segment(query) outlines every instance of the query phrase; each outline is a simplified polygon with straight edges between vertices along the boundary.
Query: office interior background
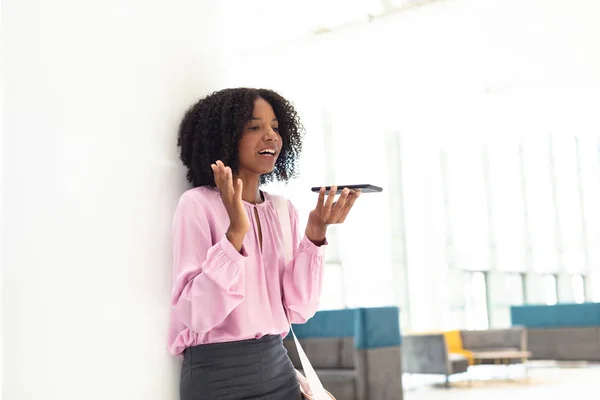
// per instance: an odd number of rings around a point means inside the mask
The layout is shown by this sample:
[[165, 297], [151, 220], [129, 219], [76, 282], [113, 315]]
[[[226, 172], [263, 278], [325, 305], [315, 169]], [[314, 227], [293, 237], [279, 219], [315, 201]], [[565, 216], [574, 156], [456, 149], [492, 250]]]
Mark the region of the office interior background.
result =
[[363, 195], [348, 222], [330, 231], [321, 309], [399, 306], [401, 334], [511, 327], [510, 307], [514, 305], [600, 302], [600, 30], [600, 4], [591, 0], [448, 0], [280, 1], [264, 0], [148, 1], [2, 0], [2, 101], [2, 386], [5, 399], [176, 399], [179, 362], [167, 355], [165, 347], [170, 286], [170, 223], [175, 205], [186, 184], [175, 146], [177, 124], [187, 106], [201, 96], [227, 86], [271, 87], [294, 101], [307, 130], [299, 177], [288, 185], [272, 185], [266, 189], [287, 194], [305, 219], [316, 200], [309, 187], [327, 184], [370, 183], [384, 187], [383, 193]]

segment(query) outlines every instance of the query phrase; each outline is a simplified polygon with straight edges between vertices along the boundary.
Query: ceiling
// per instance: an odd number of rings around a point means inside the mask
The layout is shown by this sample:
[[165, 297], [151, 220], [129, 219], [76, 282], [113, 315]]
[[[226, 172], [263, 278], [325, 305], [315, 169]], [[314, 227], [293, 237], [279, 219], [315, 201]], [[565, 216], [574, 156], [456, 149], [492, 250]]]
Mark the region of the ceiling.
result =
[[228, 25], [235, 31], [240, 29], [244, 31], [245, 25], [252, 32], [252, 36], [263, 43], [268, 42], [275, 45], [299, 39], [306, 36], [330, 31], [345, 26], [364, 23], [409, 9], [444, 0], [305, 0], [297, 2], [276, 0], [225, 0], [221, 4], [224, 8]]

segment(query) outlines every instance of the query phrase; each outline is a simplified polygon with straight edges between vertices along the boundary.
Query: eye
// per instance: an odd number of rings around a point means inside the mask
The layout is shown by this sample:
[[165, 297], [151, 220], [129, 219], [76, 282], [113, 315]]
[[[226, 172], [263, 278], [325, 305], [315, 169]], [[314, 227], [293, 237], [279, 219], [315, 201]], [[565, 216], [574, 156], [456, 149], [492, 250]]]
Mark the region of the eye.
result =
[[256, 131], [257, 131], [261, 128], [258, 126], [251, 126], [247, 128], [249, 129], [247, 130]]
[[272, 127], [273, 131], [279, 133], [280, 132], [279, 127], [273, 127], [273, 129]]

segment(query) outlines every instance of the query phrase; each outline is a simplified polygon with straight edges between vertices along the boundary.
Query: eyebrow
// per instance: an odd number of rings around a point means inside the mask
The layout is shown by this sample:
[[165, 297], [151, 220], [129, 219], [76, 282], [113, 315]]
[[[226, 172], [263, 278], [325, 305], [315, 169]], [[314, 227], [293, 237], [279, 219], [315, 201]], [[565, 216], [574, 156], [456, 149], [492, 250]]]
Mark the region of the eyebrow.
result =
[[[260, 118], [256, 117], [252, 117], [251, 120], [260, 120]], [[270, 122], [278, 122], [278, 120], [279, 119], [275, 118]]]

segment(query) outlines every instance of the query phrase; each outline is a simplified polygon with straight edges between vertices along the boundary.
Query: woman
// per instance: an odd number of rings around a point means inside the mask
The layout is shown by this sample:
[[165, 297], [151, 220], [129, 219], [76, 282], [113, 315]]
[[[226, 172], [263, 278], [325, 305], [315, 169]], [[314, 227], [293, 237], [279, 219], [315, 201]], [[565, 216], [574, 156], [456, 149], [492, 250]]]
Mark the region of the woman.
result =
[[289, 204], [295, 250], [293, 260], [285, 266], [283, 238], [275, 206], [269, 194], [260, 190], [259, 184], [275, 180], [286, 181], [294, 176], [302, 143], [302, 127], [292, 104], [273, 91], [252, 89], [228, 89], [211, 94], [192, 106], [183, 118], [178, 137], [181, 159], [187, 168], [187, 177], [193, 188], [182, 195], [178, 204], [173, 225], [173, 284], [171, 322], [169, 334], [170, 353], [183, 356], [180, 391], [182, 400], [225, 399], [301, 399], [298, 379], [281, 340], [289, 331], [288, 315], [292, 323], [303, 323], [314, 315], [317, 309], [322, 286], [323, 260], [328, 225], [343, 222], [360, 193], [344, 191], [336, 203], [334, 187], [325, 200], [325, 188], [321, 189], [315, 209], [310, 213], [304, 235], [300, 240], [297, 211]]

